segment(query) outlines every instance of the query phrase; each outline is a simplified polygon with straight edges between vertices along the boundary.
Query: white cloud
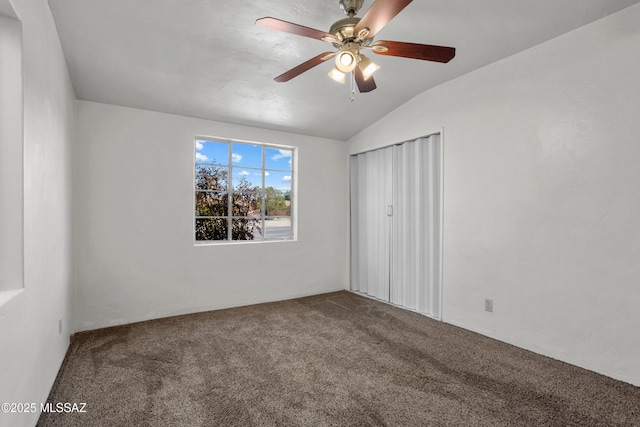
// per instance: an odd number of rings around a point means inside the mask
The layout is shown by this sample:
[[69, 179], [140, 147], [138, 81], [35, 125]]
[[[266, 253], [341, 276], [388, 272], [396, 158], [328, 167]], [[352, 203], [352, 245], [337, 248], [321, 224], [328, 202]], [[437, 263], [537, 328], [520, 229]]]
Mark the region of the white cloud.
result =
[[247, 171], [242, 171], [238, 173], [240, 174], [239, 175], [243, 176], [247, 176], [251, 174]]
[[291, 176], [283, 176], [282, 180], [284, 181], [282, 182], [290, 182], [291, 180]]
[[201, 153], [196, 153], [196, 160], [201, 162], [205, 162], [209, 160], [209, 158], [205, 155]]
[[270, 158], [273, 160], [279, 160], [283, 158], [291, 158], [292, 154], [292, 151], [290, 150], [281, 150], [279, 149], [277, 154], [274, 155]]
[[197, 151], [201, 150], [203, 149], [203, 145], [202, 142], [198, 141], [196, 141], [195, 146]]
[[236, 153], [232, 153], [232, 162], [236, 163], [241, 161], [242, 159], [242, 155]]
[[264, 174], [266, 175], [264, 176], [268, 176], [271, 174], [267, 171], [266, 170]]

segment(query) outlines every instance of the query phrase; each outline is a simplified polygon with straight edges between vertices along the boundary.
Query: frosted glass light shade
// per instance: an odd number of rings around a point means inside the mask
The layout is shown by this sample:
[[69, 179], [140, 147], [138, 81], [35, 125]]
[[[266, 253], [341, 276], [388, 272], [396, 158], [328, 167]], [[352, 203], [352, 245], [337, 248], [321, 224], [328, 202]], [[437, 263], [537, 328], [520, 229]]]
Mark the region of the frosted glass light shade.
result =
[[352, 52], [348, 51], [344, 51], [339, 53], [336, 57], [335, 64], [336, 62], [336, 68], [343, 73], [347, 73], [353, 71], [357, 65], [355, 56]]
[[341, 83], [345, 83], [345, 78], [346, 74], [342, 72], [335, 67], [327, 74], [331, 77], [331, 78], [337, 82]]
[[362, 72], [364, 79], [367, 80], [380, 68], [377, 64], [373, 63], [369, 58], [364, 55], [360, 55], [360, 60], [358, 66]]

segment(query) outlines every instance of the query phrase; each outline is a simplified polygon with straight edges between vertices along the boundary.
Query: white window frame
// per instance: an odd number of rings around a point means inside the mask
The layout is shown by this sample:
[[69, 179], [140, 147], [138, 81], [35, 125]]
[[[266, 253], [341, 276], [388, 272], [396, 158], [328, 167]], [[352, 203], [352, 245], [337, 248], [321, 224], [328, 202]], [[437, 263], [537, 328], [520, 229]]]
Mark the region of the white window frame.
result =
[[[193, 155], [193, 168], [192, 191], [193, 196], [192, 207], [192, 228], [193, 242], [195, 246], [202, 246], [228, 244], [240, 244], [286, 242], [297, 242], [297, 161], [298, 149], [294, 146], [283, 145], [235, 139], [207, 136], [196, 136], [194, 140]], [[205, 219], [209, 217], [197, 216], [195, 207], [198, 192], [203, 190], [196, 189], [196, 171], [198, 166], [218, 166], [228, 168], [227, 191], [228, 196], [227, 213], [227, 240], [197, 240], [195, 226], [197, 219]], [[259, 217], [262, 231], [262, 239], [256, 240], [232, 240], [232, 222], [234, 218], [232, 214], [233, 198], [233, 168], [239, 168], [260, 171], [262, 180], [261, 191], [261, 212]], [[266, 237], [265, 221], [270, 218], [285, 217], [266, 215], [265, 199], [266, 191], [266, 171], [291, 172], [291, 182], [290, 199], [291, 213], [289, 217], [291, 222], [291, 238], [285, 239], [270, 239]], [[206, 142], [225, 143], [229, 144], [227, 164], [198, 162], [196, 156], [197, 150], [196, 146], [199, 141]], [[262, 147], [262, 157], [261, 168], [246, 166], [233, 166], [233, 144], [242, 144]], [[266, 168], [266, 152], [268, 148], [287, 150], [291, 151], [291, 170], [277, 169]]]

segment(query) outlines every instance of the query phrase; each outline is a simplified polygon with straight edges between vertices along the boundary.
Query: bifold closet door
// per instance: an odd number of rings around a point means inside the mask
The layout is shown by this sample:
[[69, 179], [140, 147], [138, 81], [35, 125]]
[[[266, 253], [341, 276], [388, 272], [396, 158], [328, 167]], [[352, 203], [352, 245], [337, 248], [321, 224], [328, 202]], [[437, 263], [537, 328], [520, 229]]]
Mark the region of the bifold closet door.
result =
[[436, 318], [441, 316], [441, 303], [440, 264], [441, 190], [440, 175], [441, 147], [439, 134], [394, 146], [352, 156], [350, 161], [351, 195], [351, 289]]
[[351, 185], [351, 290], [359, 291], [383, 300], [389, 301], [389, 291], [390, 257], [391, 219], [388, 215], [387, 207], [392, 204], [392, 165], [393, 155], [391, 147], [364, 153], [351, 157], [350, 171]]
[[431, 136], [393, 146], [393, 205], [390, 274], [390, 302], [438, 318], [440, 317], [440, 211], [440, 194], [441, 190], [440, 177], [440, 135]]

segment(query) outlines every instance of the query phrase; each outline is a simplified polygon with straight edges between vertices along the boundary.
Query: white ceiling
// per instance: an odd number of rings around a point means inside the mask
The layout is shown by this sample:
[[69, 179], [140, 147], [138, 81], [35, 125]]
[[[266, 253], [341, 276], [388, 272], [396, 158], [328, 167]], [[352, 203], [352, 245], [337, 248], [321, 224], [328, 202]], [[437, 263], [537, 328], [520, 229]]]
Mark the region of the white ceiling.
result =
[[[377, 34], [375, 39], [452, 46], [457, 48], [456, 57], [447, 64], [376, 55], [371, 58], [382, 67], [375, 76], [378, 88], [371, 93], [359, 94], [350, 103], [348, 85], [340, 85], [327, 76], [332, 61], [322, 64], [286, 83], [276, 83], [273, 78], [322, 52], [334, 50], [328, 43], [255, 26], [256, 18], [270, 16], [325, 31], [337, 20], [345, 17], [334, 0], [49, 0], [78, 99], [337, 139], [346, 140], [419, 93], [444, 82], [531, 47], [639, 2], [632, 0], [415, 0]], [[366, 0], [358, 16], [362, 17], [373, 1]]]

